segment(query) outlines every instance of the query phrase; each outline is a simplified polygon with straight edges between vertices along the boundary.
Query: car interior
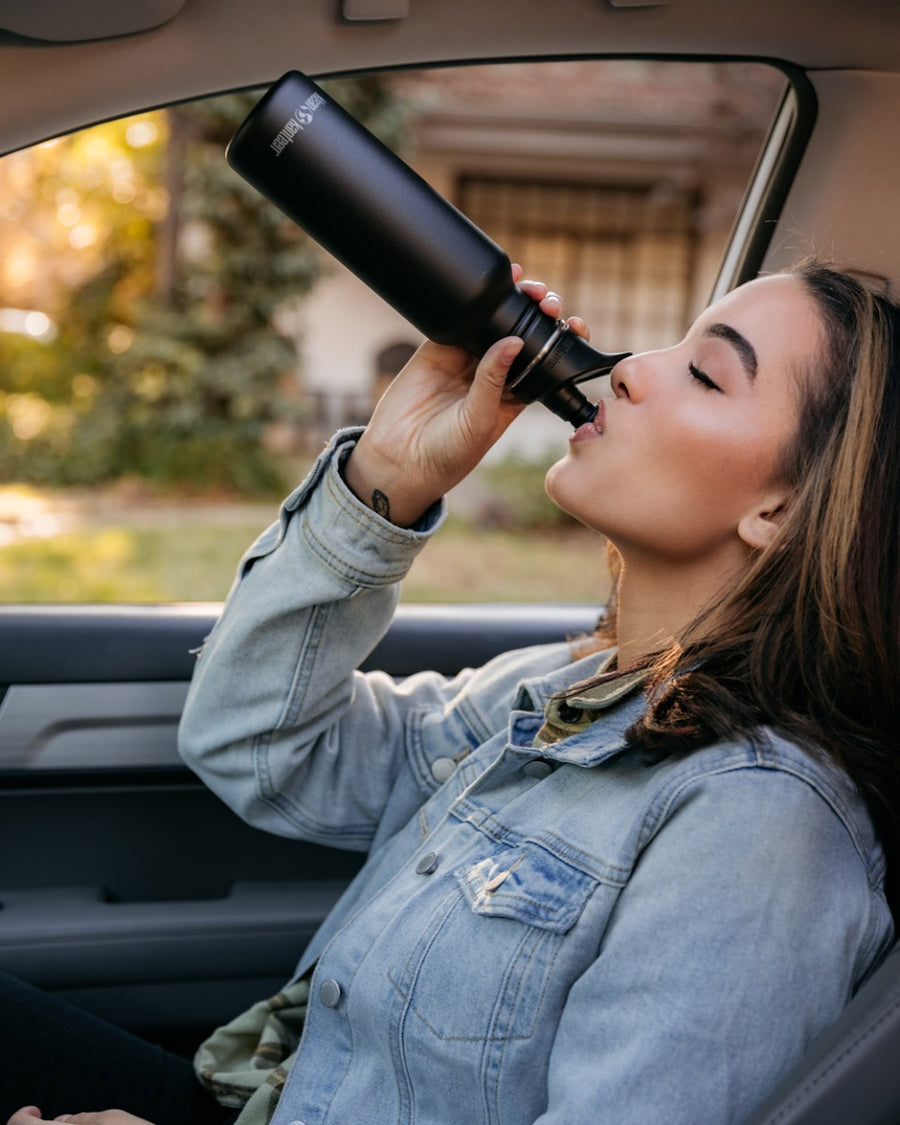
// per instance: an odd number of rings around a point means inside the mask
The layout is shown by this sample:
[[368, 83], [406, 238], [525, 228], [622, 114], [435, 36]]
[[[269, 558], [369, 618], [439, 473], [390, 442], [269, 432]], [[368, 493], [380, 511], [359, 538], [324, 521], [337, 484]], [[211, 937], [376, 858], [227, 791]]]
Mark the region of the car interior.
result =
[[[826, 255], [889, 294], [900, 288], [900, 147], [894, 141], [900, 106], [900, 6], [892, 0], [761, 0], [741, 5], [712, 0], [515, 0], [506, 4], [427, 0], [130, 0], [0, 0], [0, 152], [9, 155], [93, 124], [232, 91], [261, 92], [291, 69], [322, 79], [426, 68], [453, 76], [475, 65], [604, 59], [767, 65], [781, 76], [781, 93], [703, 293], [707, 301], [762, 273], [777, 271], [810, 252]], [[187, 1051], [203, 1034], [282, 985], [314, 930], [360, 864], [359, 856], [266, 835], [241, 823], [178, 761], [175, 732], [197, 651], [217, 617], [218, 603], [5, 605], [0, 603], [0, 967], [168, 1046]], [[892, 952], [800, 1066], [755, 1114], [751, 1125], [879, 1125], [900, 1120], [900, 955]], [[450, 675], [513, 647], [590, 632], [598, 615], [595, 604], [402, 605], [389, 632], [364, 665], [402, 677], [428, 666]], [[560, 134], [587, 109], [568, 93], [564, 107], [551, 82], [539, 98]], [[543, 174], [553, 177], [554, 153], [546, 153]]]

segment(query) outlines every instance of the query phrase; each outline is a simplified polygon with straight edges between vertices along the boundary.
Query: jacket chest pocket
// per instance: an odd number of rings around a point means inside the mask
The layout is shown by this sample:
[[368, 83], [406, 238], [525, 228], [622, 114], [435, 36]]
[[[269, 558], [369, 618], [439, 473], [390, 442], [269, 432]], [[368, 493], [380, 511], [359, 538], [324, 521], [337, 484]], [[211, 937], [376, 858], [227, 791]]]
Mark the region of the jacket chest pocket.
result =
[[447, 1041], [491, 1042], [531, 1037], [548, 994], [551, 974], [566, 939], [598, 884], [595, 879], [539, 846], [529, 844], [516, 849], [503, 849], [456, 870], [452, 887], [439, 903], [400, 972], [391, 975], [392, 983], [403, 998], [407, 1014], [414, 1017], [414, 1029]]

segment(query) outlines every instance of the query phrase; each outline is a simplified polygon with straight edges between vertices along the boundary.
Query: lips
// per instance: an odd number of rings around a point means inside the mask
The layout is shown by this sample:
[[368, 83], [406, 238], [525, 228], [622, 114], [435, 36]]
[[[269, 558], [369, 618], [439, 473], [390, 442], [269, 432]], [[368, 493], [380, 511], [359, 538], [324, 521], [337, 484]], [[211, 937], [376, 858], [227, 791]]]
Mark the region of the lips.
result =
[[571, 443], [594, 439], [601, 436], [604, 432], [605, 428], [605, 408], [602, 399], [598, 404], [596, 414], [592, 420], [578, 427], [570, 437]]

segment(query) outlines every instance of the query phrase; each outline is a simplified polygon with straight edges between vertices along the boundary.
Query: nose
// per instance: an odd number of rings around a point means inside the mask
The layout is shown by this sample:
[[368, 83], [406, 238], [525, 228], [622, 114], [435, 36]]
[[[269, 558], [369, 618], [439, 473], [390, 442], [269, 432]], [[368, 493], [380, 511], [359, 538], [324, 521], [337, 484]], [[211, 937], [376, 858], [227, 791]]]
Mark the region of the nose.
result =
[[610, 373], [610, 384], [615, 398], [624, 398], [635, 403], [642, 400], [646, 391], [646, 375], [642, 372], [641, 355], [633, 355], [619, 362]]

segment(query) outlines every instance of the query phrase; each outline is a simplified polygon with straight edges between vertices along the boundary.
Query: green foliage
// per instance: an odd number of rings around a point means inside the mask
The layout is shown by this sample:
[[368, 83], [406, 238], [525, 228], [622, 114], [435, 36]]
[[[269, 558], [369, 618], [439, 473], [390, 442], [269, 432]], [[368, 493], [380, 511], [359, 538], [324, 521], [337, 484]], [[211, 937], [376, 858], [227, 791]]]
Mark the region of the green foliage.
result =
[[544, 480], [547, 470], [557, 457], [535, 461], [513, 454], [500, 461], [483, 466], [478, 471], [478, 482], [484, 496], [475, 512], [476, 522], [481, 526], [501, 528], [509, 530], [551, 530], [575, 525], [577, 521], [557, 507], [546, 494]]
[[[52, 312], [60, 330], [54, 342], [45, 344], [0, 332], [0, 476], [41, 483], [86, 484], [130, 474], [157, 482], [253, 493], [283, 488], [278, 467], [264, 440], [269, 425], [302, 416], [296, 344], [278, 329], [278, 310], [310, 291], [325, 267], [323, 254], [304, 234], [227, 166], [223, 155], [229, 139], [255, 102], [255, 95], [237, 93], [134, 119], [145, 131], [135, 134], [126, 121], [102, 126], [59, 142], [52, 152], [35, 151], [31, 171], [41, 251], [60, 276], [78, 275], [78, 285], [56, 284]], [[393, 144], [402, 134], [402, 118], [383, 84], [374, 76], [355, 83], [334, 83], [336, 96]], [[81, 242], [95, 232], [89, 251], [73, 258], [63, 221], [79, 224]]]

